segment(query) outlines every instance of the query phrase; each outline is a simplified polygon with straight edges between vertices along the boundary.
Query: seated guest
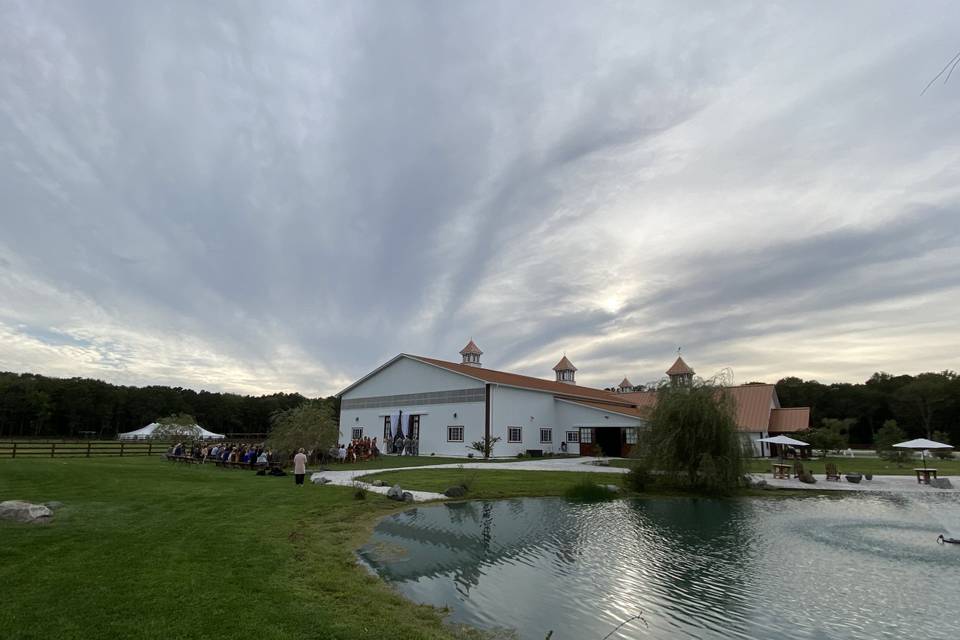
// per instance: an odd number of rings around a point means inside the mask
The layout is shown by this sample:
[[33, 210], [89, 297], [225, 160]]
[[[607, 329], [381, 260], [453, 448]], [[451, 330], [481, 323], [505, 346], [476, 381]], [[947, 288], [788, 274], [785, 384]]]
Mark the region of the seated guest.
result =
[[265, 465], [269, 464], [268, 456], [266, 452], [264, 451], [259, 454], [256, 460], [256, 465]]

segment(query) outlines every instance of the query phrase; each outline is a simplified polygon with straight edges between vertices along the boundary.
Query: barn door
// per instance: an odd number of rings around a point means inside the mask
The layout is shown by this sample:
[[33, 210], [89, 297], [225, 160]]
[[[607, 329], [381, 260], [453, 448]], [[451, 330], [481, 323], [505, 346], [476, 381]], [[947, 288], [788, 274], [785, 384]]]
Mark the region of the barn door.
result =
[[580, 427], [580, 456], [587, 456], [592, 455], [595, 440], [594, 437], [594, 428], [588, 427]]

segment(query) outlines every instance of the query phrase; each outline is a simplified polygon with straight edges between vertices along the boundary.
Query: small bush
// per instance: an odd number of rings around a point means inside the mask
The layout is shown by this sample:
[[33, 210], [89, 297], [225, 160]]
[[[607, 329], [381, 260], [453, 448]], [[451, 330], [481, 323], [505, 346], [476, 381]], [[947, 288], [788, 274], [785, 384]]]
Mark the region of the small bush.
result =
[[365, 500], [367, 496], [367, 491], [366, 487], [359, 483], [354, 483], [354, 492], [353, 497], [357, 500]]
[[616, 493], [607, 487], [602, 485], [597, 484], [587, 479], [584, 479], [568, 488], [565, 492], [565, 497], [569, 500], [579, 502], [596, 502], [609, 500], [615, 497]]
[[626, 476], [625, 481], [626, 487], [635, 492], [643, 492], [651, 485], [653, 479], [648, 469], [642, 463], [638, 462], [630, 468]]

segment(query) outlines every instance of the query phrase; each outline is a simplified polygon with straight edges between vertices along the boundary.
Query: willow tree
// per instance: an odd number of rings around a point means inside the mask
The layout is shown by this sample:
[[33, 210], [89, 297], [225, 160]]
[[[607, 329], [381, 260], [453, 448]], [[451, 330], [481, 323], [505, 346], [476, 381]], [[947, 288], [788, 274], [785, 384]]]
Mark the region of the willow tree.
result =
[[741, 483], [744, 471], [744, 443], [736, 427], [735, 402], [730, 393], [722, 386], [709, 382], [697, 381], [687, 385], [663, 385], [658, 390], [656, 403], [649, 420], [649, 428], [644, 435], [640, 455], [640, 463], [652, 473], [652, 478], [656, 483], [669, 487], [714, 494], [729, 493]]
[[296, 407], [276, 413], [271, 417], [271, 430], [266, 444], [281, 461], [291, 457], [300, 447], [310, 452], [312, 457], [318, 458], [338, 442], [339, 430], [337, 415], [331, 403], [325, 400], [316, 400], [303, 403]]

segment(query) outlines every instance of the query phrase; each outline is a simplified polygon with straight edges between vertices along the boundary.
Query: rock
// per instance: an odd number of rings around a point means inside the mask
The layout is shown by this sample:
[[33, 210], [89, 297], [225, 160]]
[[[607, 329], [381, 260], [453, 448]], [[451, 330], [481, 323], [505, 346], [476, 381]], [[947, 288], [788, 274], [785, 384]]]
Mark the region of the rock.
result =
[[454, 498], [459, 497], [465, 496], [466, 492], [463, 486], [454, 486], [447, 489], [444, 493], [445, 496]]
[[617, 485], [611, 484], [605, 484], [607, 485], [603, 485], [606, 489], [612, 493], [616, 493], [620, 492], [621, 488]]
[[404, 502], [408, 502], [410, 503], [414, 502], [414, 498], [411, 492], [402, 492], [402, 499]]
[[816, 480], [811, 471], [806, 471], [799, 476], [799, 481], [806, 484], [816, 484]]
[[327, 478], [323, 476], [318, 476], [314, 475], [311, 479], [311, 482], [315, 485], [323, 485], [332, 482]]
[[402, 501], [404, 492], [401, 487], [397, 484], [392, 486], [387, 493], [387, 497], [392, 499]]
[[65, 505], [61, 502], [57, 501], [50, 501], [43, 504], [52, 511], [62, 508]]
[[385, 481], [381, 480], [377, 479], [379, 480], [375, 480], [371, 483], [372, 485], [373, 486], [380, 487], [387, 486], [387, 484]]
[[949, 478], [939, 478], [935, 479], [931, 479], [929, 485], [930, 486], [941, 489], [952, 489], [952, 484]]
[[608, 460], [596, 460], [591, 463], [595, 466], [609, 467], [610, 465], [610, 461]]
[[48, 521], [52, 517], [53, 513], [47, 506], [34, 504], [17, 500], [0, 502], [0, 519], [6, 519], [24, 523]]

